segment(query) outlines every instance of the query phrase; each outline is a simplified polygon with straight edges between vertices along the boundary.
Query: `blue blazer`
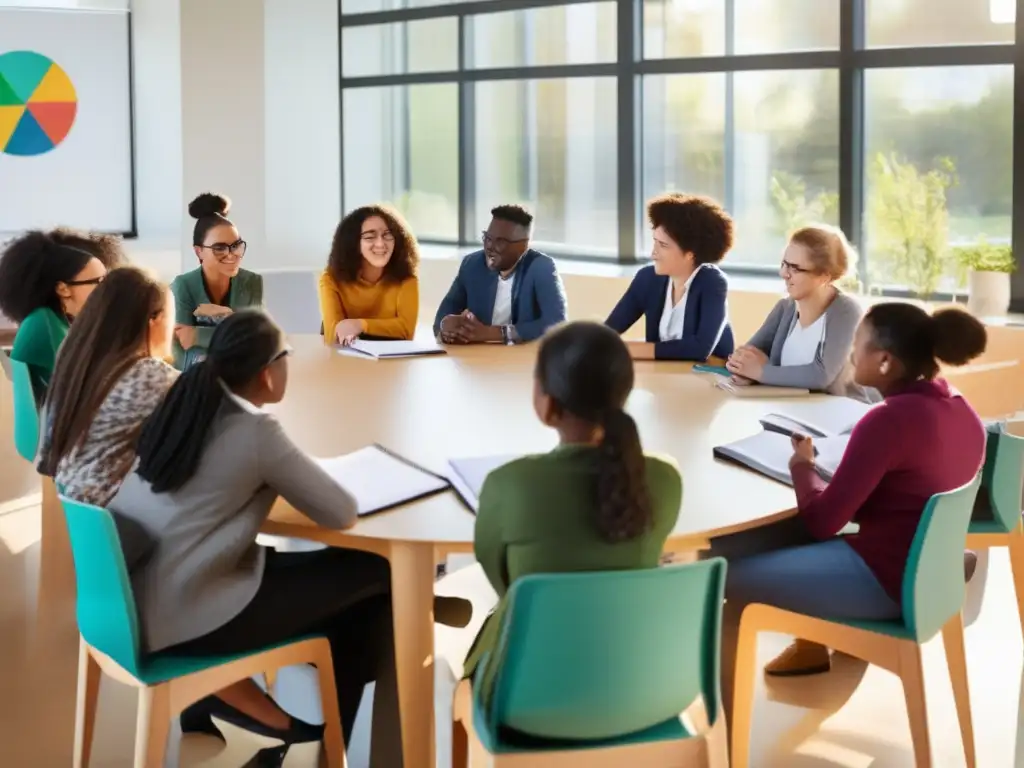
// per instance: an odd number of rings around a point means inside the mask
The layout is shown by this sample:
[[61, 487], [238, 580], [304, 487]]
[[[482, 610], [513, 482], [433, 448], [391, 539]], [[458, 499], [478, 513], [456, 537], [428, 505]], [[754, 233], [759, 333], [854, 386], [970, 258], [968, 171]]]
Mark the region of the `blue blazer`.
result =
[[659, 329], [670, 278], [656, 273], [653, 265], [644, 267], [637, 272], [630, 286], [606, 320], [606, 324], [621, 334], [628, 330], [643, 314], [646, 318], [646, 341], [655, 344], [655, 359], [699, 361], [704, 362], [711, 356], [726, 358], [735, 350], [734, 336], [728, 320], [727, 294], [728, 282], [724, 273], [716, 265], [708, 264], [701, 268], [690, 285], [685, 311], [683, 337], [679, 340], [659, 341]]
[[[531, 341], [538, 338], [550, 327], [566, 320], [567, 312], [567, 298], [553, 259], [541, 252], [529, 249], [522, 257], [513, 275], [512, 298], [512, 323], [520, 341]], [[435, 335], [439, 334], [441, 320], [448, 315], [456, 315], [468, 309], [482, 322], [490, 324], [497, 290], [498, 274], [487, 267], [483, 249], [469, 254], [463, 259], [455, 279], [437, 311], [433, 327]]]

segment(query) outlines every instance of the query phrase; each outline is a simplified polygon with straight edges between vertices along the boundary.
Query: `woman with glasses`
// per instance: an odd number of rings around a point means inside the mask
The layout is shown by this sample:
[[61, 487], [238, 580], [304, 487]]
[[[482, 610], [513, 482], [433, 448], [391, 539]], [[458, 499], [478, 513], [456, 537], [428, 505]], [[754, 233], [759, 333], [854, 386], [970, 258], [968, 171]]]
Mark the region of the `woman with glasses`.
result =
[[65, 229], [57, 229], [49, 232], [31, 231], [10, 241], [0, 256], [0, 312], [19, 325], [10, 357], [28, 365], [37, 401], [42, 402], [51, 379], [58, 350], [68, 332], [70, 323], [80, 312], [93, 290], [103, 281], [108, 269], [124, 261], [120, 240], [113, 236], [83, 233]]
[[319, 280], [320, 307], [323, 321], [322, 333], [326, 344], [348, 344], [361, 336], [365, 338], [409, 340], [414, 337], [419, 310], [419, 288], [417, 274], [419, 259], [418, 244], [408, 226], [397, 211], [385, 205], [371, 205], [358, 208], [347, 214], [337, 227], [327, 265]]
[[176, 302], [174, 358], [176, 367], [183, 370], [204, 357], [215, 326], [228, 315], [240, 309], [261, 307], [263, 302], [263, 284], [261, 275], [241, 268], [241, 263], [246, 251], [246, 242], [242, 240], [236, 227], [227, 217], [231, 201], [223, 196], [211, 193], [202, 193], [189, 204], [188, 212], [196, 221], [193, 233], [193, 248], [200, 264], [199, 268], [179, 276], [173, 281], [171, 287]]
[[850, 355], [855, 331], [863, 313], [857, 300], [843, 292], [836, 284], [845, 274], [856, 257], [852, 247], [840, 229], [826, 225], [814, 225], [795, 230], [784, 252], [780, 270], [789, 297], [780, 300], [748, 343], [738, 348], [729, 358], [726, 366], [738, 384], [762, 383], [768, 385], [801, 388], [869, 400], [877, 399], [873, 393], [854, 383]]

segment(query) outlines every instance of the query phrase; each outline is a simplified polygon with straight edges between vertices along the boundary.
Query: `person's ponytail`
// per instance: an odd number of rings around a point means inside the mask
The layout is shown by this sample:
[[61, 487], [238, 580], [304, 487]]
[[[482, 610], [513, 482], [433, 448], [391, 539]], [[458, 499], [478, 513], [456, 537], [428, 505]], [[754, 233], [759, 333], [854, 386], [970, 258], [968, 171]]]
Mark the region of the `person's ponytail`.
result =
[[225, 397], [225, 393], [215, 368], [209, 360], [204, 360], [190, 367], [178, 377], [159, 406], [143, 424], [136, 450], [139, 461], [136, 474], [150, 483], [155, 493], [174, 491], [182, 487], [196, 472], [215, 416]]
[[597, 491], [596, 522], [599, 533], [609, 543], [627, 541], [647, 531], [653, 523], [653, 511], [646, 479], [646, 464], [637, 428], [633, 419], [623, 409], [614, 409], [603, 420], [604, 435], [599, 448]]

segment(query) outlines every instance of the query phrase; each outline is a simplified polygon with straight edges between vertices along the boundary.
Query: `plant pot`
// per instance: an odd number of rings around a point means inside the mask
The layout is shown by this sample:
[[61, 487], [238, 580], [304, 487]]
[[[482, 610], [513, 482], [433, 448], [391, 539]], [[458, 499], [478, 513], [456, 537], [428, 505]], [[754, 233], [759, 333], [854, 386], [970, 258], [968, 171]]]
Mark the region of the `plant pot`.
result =
[[977, 317], [1000, 316], [1007, 314], [1010, 302], [1010, 274], [1005, 272], [975, 271], [971, 270], [969, 274], [968, 290], [969, 288], [968, 310]]

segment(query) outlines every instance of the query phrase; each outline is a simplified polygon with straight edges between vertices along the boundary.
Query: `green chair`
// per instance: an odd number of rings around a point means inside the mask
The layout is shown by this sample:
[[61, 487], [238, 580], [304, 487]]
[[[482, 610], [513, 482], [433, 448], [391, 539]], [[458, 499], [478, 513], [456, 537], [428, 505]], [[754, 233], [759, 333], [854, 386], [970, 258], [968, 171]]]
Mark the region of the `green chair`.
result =
[[14, 411], [14, 438], [16, 451], [27, 461], [34, 462], [38, 448], [39, 438], [39, 417], [29, 369], [25, 363], [12, 359], [5, 353], [0, 353], [0, 362], [12, 384]]
[[969, 526], [966, 542], [967, 547], [973, 549], [984, 549], [1001, 546], [1008, 548], [1018, 605], [1019, 620], [1024, 634], [1024, 526], [1022, 522], [1022, 491], [1024, 487], [1024, 438], [1005, 432], [988, 432], [986, 458], [982, 479], [982, 486], [988, 499], [992, 514], [992, 520], [972, 520]]
[[121, 682], [139, 689], [139, 707], [136, 725], [134, 768], [163, 768], [170, 722], [187, 706], [235, 682], [283, 666], [311, 663], [317, 666], [325, 725], [324, 747], [328, 766], [339, 768], [344, 765], [344, 749], [330, 647], [325, 637], [311, 637], [244, 655], [208, 657], [177, 657], [167, 654], [144, 655], [141, 650], [135, 603], [115, 523], [110, 512], [61, 497], [70, 536], [77, 584], [77, 616], [80, 638], [78, 685], [73, 763], [76, 768], [84, 768], [89, 762], [101, 671]]
[[746, 768], [749, 761], [749, 739], [752, 715], [758, 632], [777, 632], [816, 642], [887, 669], [902, 679], [917, 768], [933, 766], [928, 727], [920, 645], [942, 632], [968, 768], [975, 767], [975, 750], [969, 698], [961, 609], [964, 600], [963, 557], [964, 540], [981, 479], [980, 475], [963, 487], [931, 497], [925, 508], [912, 545], [902, 585], [903, 619], [896, 621], [838, 621], [811, 617], [767, 605], [753, 604], [744, 610], [740, 621], [731, 726], [733, 768]]
[[[719, 660], [721, 613], [726, 565], [723, 559], [713, 559], [697, 563], [645, 570], [534, 575], [518, 579], [510, 589], [497, 657], [485, 657], [480, 665], [501, 664], [493, 694], [485, 705], [478, 686], [463, 680], [456, 693], [453, 729], [453, 767], [464, 768], [471, 754], [474, 768], [492, 758], [495, 768], [566, 766], [594, 768], [620, 768], [624, 765], [728, 765], [725, 723], [720, 711]], [[529, 735], [528, 741], [510, 736], [511, 731]]]

